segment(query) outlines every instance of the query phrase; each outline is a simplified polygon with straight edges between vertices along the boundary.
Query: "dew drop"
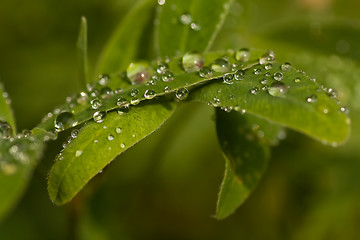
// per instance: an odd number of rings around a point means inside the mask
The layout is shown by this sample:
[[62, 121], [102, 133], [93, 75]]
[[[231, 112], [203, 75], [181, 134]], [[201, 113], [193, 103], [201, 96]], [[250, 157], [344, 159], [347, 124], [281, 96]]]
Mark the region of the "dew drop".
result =
[[118, 128], [115, 128], [115, 131], [117, 134], [121, 134], [122, 130], [120, 127], [116, 127]]
[[277, 81], [281, 81], [283, 78], [283, 74], [280, 72], [275, 72], [273, 76], [273, 78]]
[[82, 155], [83, 151], [79, 150], [78, 149], [75, 153], [75, 157], [78, 157]]
[[292, 67], [290, 63], [288, 62], [283, 63], [280, 67], [281, 71], [287, 72], [291, 70]]
[[130, 101], [131, 105], [135, 105], [139, 104], [140, 100], [141, 99], [135, 98]]
[[265, 64], [264, 68], [265, 70], [269, 70], [272, 69], [272, 64], [270, 63], [266, 63], [268, 64]]
[[265, 77], [270, 77], [271, 76], [270, 72], [266, 72], [265, 75]]
[[230, 70], [230, 63], [226, 60], [223, 58], [218, 58], [220, 59], [216, 59], [211, 65], [211, 68], [216, 72], [222, 73], [227, 72]]
[[258, 94], [260, 91], [261, 90], [257, 87], [253, 87], [250, 91], [251, 94], [254, 95]]
[[156, 92], [153, 90], [151, 89], [149, 89], [145, 91], [144, 96], [146, 99], [152, 99], [156, 96]]
[[165, 4], [165, 0], [158, 0], [158, 4], [161, 6]]
[[105, 119], [107, 114], [105, 111], [96, 111], [93, 115], [93, 117], [94, 121], [98, 123], [102, 123]]
[[131, 88], [130, 95], [133, 97], [137, 97], [139, 93], [139, 90], [136, 88], [132, 89]]
[[193, 18], [192, 18], [191, 14], [186, 12], [187, 13], [183, 13], [179, 18], [179, 21], [181, 24], [188, 25], [192, 22]]
[[250, 53], [249, 49], [245, 48], [243, 48], [239, 49], [239, 50], [235, 52], [235, 58], [236, 60], [241, 62], [245, 62], [249, 61], [250, 57]]
[[164, 87], [164, 92], [167, 93], [171, 91], [171, 87], [167, 86]]
[[317, 102], [318, 99], [316, 95], [313, 94], [311, 95], [308, 97], [307, 97], [306, 101], [309, 103], [313, 103]]
[[79, 130], [78, 129], [74, 129], [71, 133], [71, 138], [74, 138], [72, 139], [76, 138], [79, 132]]
[[272, 83], [271, 87], [270, 87], [267, 89], [269, 94], [272, 96], [280, 97], [284, 97], [285, 96], [287, 91], [287, 87], [284, 83], [280, 82], [276, 82]]
[[261, 69], [255, 68], [254, 70], [254, 74], [257, 75], [261, 74]]
[[232, 84], [233, 84], [234, 80], [233, 82], [234, 78], [234, 75], [230, 73], [226, 73], [223, 77], [223, 81], [224, 83], [229, 85]]
[[259, 60], [260, 64], [263, 65], [269, 63], [273, 63], [275, 60], [275, 56], [273, 52], [271, 51], [269, 51], [263, 55]]
[[131, 63], [128, 67], [126, 73], [127, 71], [127, 77], [128, 77], [132, 84], [140, 84], [148, 81], [153, 73], [153, 69], [151, 67], [148, 62], [144, 61], [140, 61], [142, 62]]
[[301, 79], [299, 78], [295, 78], [294, 81], [296, 83], [300, 83], [301, 81]]
[[8, 139], [12, 136], [13, 132], [13, 130], [11, 126], [8, 122], [2, 121], [0, 119], [0, 139]]
[[94, 109], [98, 109], [102, 104], [102, 102], [97, 98], [96, 98], [92, 100], [91, 101], [90, 103], [92, 108]]
[[207, 66], [202, 67], [199, 71], [199, 76], [203, 78], [211, 78], [213, 76], [213, 72], [211, 68]]
[[203, 55], [199, 53], [194, 51], [190, 51], [190, 52], [185, 53], [182, 59], [182, 65], [185, 72], [193, 72], [198, 71], [203, 67], [204, 63], [204, 59]]
[[176, 94], [176, 98], [180, 100], [185, 100], [188, 96], [189, 92], [188, 89], [184, 88], [181, 88], [177, 90], [175, 96]]
[[340, 108], [340, 112], [342, 112], [348, 114], [349, 113], [349, 109], [347, 107], [343, 106], [341, 107]]
[[107, 137], [108, 140], [110, 141], [114, 140], [114, 136], [111, 134], [110, 133]]
[[[168, 68], [168, 64], [166, 63], [159, 63], [156, 69], [156, 72], [159, 74], [164, 74], [165, 72]], [[152, 80], [158, 80], [158, 75], [153, 75], [152, 78]], [[155, 83], [154, 81], [152, 85], [155, 85]]]
[[240, 69], [238, 70], [234, 73], [234, 76], [235, 80], [236, 80], [238, 81], [243, 80], [243, 78], [245, 75], [245, 71]]
[[123, 150], [125, 147], [126, 147], [124, 143], [121, 143], [120, 146]]
[[102, 86], [104, 86], [108, 85], [108, 84], [110, 80], [110, 78], [108, 74], [103, 74], [99, 76], [98, 84]]
[[77, 123], [77, 121], [72, 113], [68, 112], [62, 112], [56, 117], [55, 122], [55, 130], [58, 132], [62, 131], [68, 128], [75, 126]]
[[200, 31], [201, 29], [201, 25], [197, 22], [193, 22], [190, 24], [190, 28], [195, 31]]
[[265, 78], [261, 80], [260, 83], [260, 84], [264, 85], [268, 84], [268, 80]]
[[121, 107], [122, 106], [127, 106], [128, 104], [127, 100], [126, 99], [121, 97], [122, 98], [118, 98], [116, 104], [116, 105]]
[[121, 116], [124, 115], [129, 112], [129, 106], [125, 105], [126, 106], [122, 106], [117, 109], [117, 113]]
[[165, 82], [170, 82], [174, 80], [174, 76], [173, 72], [172, 72], [168, 70], [162, 75], [162, 80]]
[[89, 98], [87, 93], [85, 92], [81, 92], [78, 97], [76, 101], [77, 101], [78, 104], [84, 104], [88, 101], [88, 97]]

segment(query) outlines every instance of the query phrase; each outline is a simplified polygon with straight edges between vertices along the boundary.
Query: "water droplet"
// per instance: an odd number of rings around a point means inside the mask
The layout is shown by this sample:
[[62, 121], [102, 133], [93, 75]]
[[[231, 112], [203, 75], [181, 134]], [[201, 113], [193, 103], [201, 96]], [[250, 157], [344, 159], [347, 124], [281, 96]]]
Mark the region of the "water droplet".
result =
[[174, 77], [174, 76], [173, 72], [172, 72], [168, 70], [169, 71], [165, 71], [165, 72], [162, 76], [162, 80], [165, 82], [169, 82], [173, 81]]
[[108, 85], [110, 79], [109, 75], [105, 74], [103, 74], [99, 76], [98, 84], [102, 86], [104, 86]]
[[230, 70], [230, 63], [226, 60], [223, 58], [218, 58], [220, 59], [216, 59], [211, 65], [211, 68], [216, 72], [222, 73], [227, 72]]
[[273, 52], [271, 51], [269, 51], [263, 55], [259, 60], [260, 64], [263, 65], [269, 63], [271, 63], [275, 61], [275, 56]]
[[100, 123], [104, 121], [106, 117], [107, 113], [104, 111], [97, 111], [93, 114], [93, 118], [95, 122]]
[[210, 67], [206, 66], [202, 67], [199, 71], [199, 76], [203, 78], [211, 78], [213, 75], [212, 69]]
[[296, 83], [300, 83], [301, 81], [301, 79], [299, 78], [295, 78], [294, 81]]
[[241, 62], [245, 62], [249, 61], [250, 57], [250, 53], [249, 49], [245, 48], [243, 48], [239, 49], [239, 50], [235, 52], [235, 58], [236, 60]]
[[89, 98], [87, 93], [85, 92], [80, 92], [80, 93], [76, 101], [77, 101], [78, 104], [83, 104], [87, 103], [88, 99]]
[[179, 21], [181, 24], [188, 25], [192, 22], [193, 19], [190, 13], [186, 13], [182, 14], [179, 18]]
[[[316, 78], [310, 78], [310, 81], [315, 82], [316, 82]], [[302, 75], [305, 75], [305, 71], [304, 74]]]
[[120, 146], [123, 150], [125, 147], [126, 147], [124, 143], [121, 143]]
[[134, 97], [138, 96], [139, 92], [140, 91], [136, 88], [132, 89], [131, 88], [130, 94], [133, 98]]
[[254, 69], [254, 74], [257, 75], [261, 74], [261, 69], [257, 68]]
[[126, 106], [122, 106], [117, 109], [117, 113], [121, 116], [124, 115], [129, 112], [129, 107], [127, 104]]
[[114, 135], [110, 134], [109, 134], [107, 138], [109, 141], [115, 140], [114, 139]]
[[75, 157], [78, 157], [82, 155], [83, 151], [79, 150], [78, 149], [75, 153]]
[[153, 90], [151, 89], [149, 89], [145, 91], [144, 96], [146, 99], [152, 99], [156, 96], [156, 92]]
[[283, 71], [286, 72], [291, 70], [292, 67], [290, 63], [288, 62], [286, 62], [282, 64], [280, 68], [282, 72]]
[[340, 112], [342, 112], [348, 114], [349, 113], [349, 109], [345, 106], [341, 106], [343, 107], [340, 107]]
[[253, 87], [250, 91], [251, 94], [255, 95], [259, 93], [260, 91], [261, 90], [257, 87]]
[[273, 76], [273, 78], [277, 81], [281, 81], [283, 78], [283, 74], [280, 72], [275, 72]]
[[265, 63], [265, 67], [264, 65], [265, 70], [269, 70], [272, 69], [272, 64], [271, 63], [267, 63], [266, 65]]
[[148, 81], [152, 75], [153, 74], [153, 70], [149, 64], [149, 63], [145, 61], [141, 61], [141, 62], [132, 63], [128, 66], [127, 71], [127, 76], [130, 80], [132, 84], [141, 84]]
[[309, 103], [313, 103], [317, 102], [318, 99], [316, 95], [313, 94], [311, 95], [308, 97], [307, 97], [306, 101]]
[[265, 75], [265, 77], [270, 77], [271, 76], [270, 72], [266, 72]]
[[158, 0], [158, 4], [161, 6], [165, 4], [165, 0]]
[[197, 31], [201, 30], [201, 27], [199, 23], [197, 22], [193, 22], [190, 24], [190, 28], [195, 31]]
[[280, 97], [284, 97], [285, 96], [287, 91], [287, 87], [284, 83], [280, 82], [275, 82], [273, 83], [272, 83], [271, 87], [268, 88], [268, 93], [272, 96]]
[[181, 88], [177, 90], [176, 93], [176, 98], [180, 100], [185, 100], [188, 96], [189, 92], [188, 89], [185, 88]]
[[171, 91], [171, 87], [167, 86], [165, 86], [164, 91], [166, 93], [170, 92]]
[[95, 140], [92, 142], [97, 143], [100, 141], [98, 139], [93, 139]]
[[96, 98], [92, 100], [91, 101], [90, 103], [93, 109], [98, 109], [102, 104], [102, 102], [98, 99]]
[[259, 82], [263, 85], [264, 85], [268, 84], [268, 80], [265, 78], [263, 79]]
[[131, 105], [135, 105], [139, 104], [140, 100], [141, 99], [135, 98], [130, 101]]
[[215, 97], [214, 96], [213, 101], [211, 105], [214, 105], [212, 106], [217, 107], [221, 105], [221, 102], [219, 98]]
[[230, 85], [231, 84], [233, 84], [234, 75], [230, 73], [226, 73], [223, 77], [223, 82]]
[[198, 71], [203, 67], [204, 63], [204, 56], [199, 53], [194, 51], [190, 51], [190, 52], [185, 53], [182, 59], [182, 65], [185, 72], [193, 72]]
[[118, 128], [115, 128], [115, 132], [118, 134], [121, 134], [122, 131], [120, 127], [116, 127]]
[[62, 112], [56, 117], [55, 122], [55, 130], [58, 132], [62, 131], [68, 128], [75, 126], [77, 123], [77, 121], [72, 113], [68, 112]]
[[117, 106], [121, 106], [119, 107], [123, 106], [127, 106], [128, 104], [128, 103], [126, 99], [121, 97], [122, 98], [117, 99], [117, 103], [116, 101]]
[[240, 69], [238, 70], [234, 73], [234, 76], [235, 80], [239, 81], [242, 80], [243, 80], [243, 78], [245, 75], [245, 71], [244, 71]]
[[79, 132], [79, 130], [78, 129], [74, 129], [71, 133], [71, 138], [76, 138]]
[[0, 119], [0, 139], [8, 139], [12, 136], [13, 132], [13, 130], [11, 126], [8, 122], [2, 121]]
[[[159, 63], [156, 69], [156, 72], [159, 74], [164, 74], [165, 72], [168, 68], [168, 64], [166, 63]], [[158, 79], [159, 77], [159, 76], [154, 74], [152, 77], [152, 80], [160, 80]], [[151, 85], [155, 85], [155, 81], [153, 81], [153, 84]]]

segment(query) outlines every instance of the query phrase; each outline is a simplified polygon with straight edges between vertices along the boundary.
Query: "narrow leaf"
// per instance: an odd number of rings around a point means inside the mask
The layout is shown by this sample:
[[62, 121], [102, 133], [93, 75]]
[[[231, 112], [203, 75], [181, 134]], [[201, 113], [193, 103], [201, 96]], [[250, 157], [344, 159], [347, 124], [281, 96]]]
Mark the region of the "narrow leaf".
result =
[[134, 107], [129, 112], [120, 115], [115, 111], [109, 112], [101, 124], [93, 121], [89, 122], [82, 128], [77, 137], [72, 140], [63, 150], [50, 172], [48, 183], [48, 189], [50, 197], [56, 204], [64, 204], [73, 198], [76, 193], [80, 191], [89, 180], [97, 174], [118, 155], [157, 129], [169, 116], [172, 112], [174, 106], [167, 102], [160, 102]]
[[13, 112], [10, 105], [11, 100], [10, 99], [7, 92], [5, 92], [2, 83], [0, 83], [0, 139], [3, 138], [7, 138], [16, 133], [15, 119], [14, 118]]
[[129, 82], [120, 78], [119, 73], [125, 70], [129, 63], [140, 57], [144, 59], [144, 54], [140, 51], [144, 48], [140, 46], [144, 38], [146, 38], [146, 29], [152, 21], [153, 12], [152, 10], [156, 1], [148, 0], [141, 0], [122, 21], [114, 32], [108, 43], [105, 46], [96, 71], [97, 75], [102, 74], [110, 74], [113, 83], [111, 83], [112, 87], [118, 88], [127, 86]]
[[87, 21], [84, 15], [81, 19], [80, 28], [79, 34], [77, 42], [77, 46], [79, 62], [79, 68], [80, 80], [82, 84], [82, 86], [85, 86], [89, 81], [89, 70], [88, 66], [87, 45]]
[[157, 18], [157, 27], [155, 35], [156, 39], [156, 47], [158, 55], [171, 57], [183, 54], [187, 51], [194, 50], [201, 52], [205, 52], [209, 50], [218, 33], [221, 28], [228, 13], [233, 0], [212, 0], [208, 1], [204, 0], [174, 0], [170, 1], [165, 1], [165, 4], [159, 6]]

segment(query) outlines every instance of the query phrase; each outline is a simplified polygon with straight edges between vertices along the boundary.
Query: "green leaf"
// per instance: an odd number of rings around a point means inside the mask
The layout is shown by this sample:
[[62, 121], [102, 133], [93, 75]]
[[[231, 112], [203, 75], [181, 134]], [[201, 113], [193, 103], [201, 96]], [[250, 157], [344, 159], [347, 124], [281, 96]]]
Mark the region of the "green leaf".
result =
[[217, 205], [216, 216], [217, 219], [222, 219], [228, 216], [232, 213], [244, 202], [260, 181], [268, 165], [270, 151], [268, 145], [276, 143], [278, 140], [279, 134], [283, 132], [281, 127], [273, 124], [265, 120], [251, 116], [242, 114], [238, 112], [225, 112], [217, 107], [216, 112], [216, 126], [218, 139], [226, 161], [224, 178], [222, 183]]
[[120, 78], [120, 72], [126, 69], [130, 62], [135, 60], [139, 57], [144, 58], [143, 52], [141, 52], [143, 48], [140, 46], [147, 33], [146, 29], [152, 21], [153, 14], [152, 10], [155, 4], [155, 1], [149, 0], [142, 0], [132, 10], [122, 21], [114, 32], [108, 43], [105, 46], [96, 71], [97, 75], [106, 73], [110, 75], [113, 82], [111, 85], [117, 88], [125, 87], [130, 83]]
[[78, 38], [77, 42], [77, 46], [79, 62], [79, 69], [80, 79], [84, 87], [89, 81], [88, 56], [87, 58], [87, 21], [84, 15], [81, 19], [80, 29]]
[[44, 149], [43, 139], [32, 136], [26, 137], [22, 136], [4, 140], [0, 140], [0, 197], [0, 219], [2, 219], [15, 205], [23, 193], [28, 183], [29, 183], [32, 172], [38, 161], [41, 157]]
[[[342, 143], [348, 138], [350, 121], [348, 117], [334, 99], [330, 98], [326, 92], [317, 84], [302, 72], [292, 68], [287, 71], [281, 71], [281, 64], [274, 62], [271, 69], [265, 70], [266, 65], [258, 64], [246, 70], [242, 80], [240, 81], [233, 81], [233, 84], [224, 84], [223, 80], [214, 81], [194, 92], [190, 95], [190, 99], [206, 102], [218, 107], [231, 108], [238, 111], [245, 111], [250, 114], [254, 115], [293, 129], [308, 135], [325, 143], [337, 144]], [[275, 80], [276, 75], [281, 75], [281, 81]]]
[[16, 132], [16, 127], [13, 112], [10, 105], [10, 100], [8, 96], [8, 93], [4, 91], [3, 85], [0, 82], [0, 138], [2, 138], [2, 135], [10, 137], [10, 135], [15, 134]]
[[132, 108], [129, 112], [120, 115], [115, 111], [109, 112], [102, 123], [98, 123], [91, 121], [86, 124], [81, 130], [76, 138], [75, 138], [64, 148], [50, 172], [48, 183], [48, 189], [50, 197], [56, 204], [63, 204], [72, 199], [76, 193], [80, 191], [89, 180], [97, 174], [118, 155], [157, 129], [170, 115], [173, 111], [173, 105], [168, 102], [154, 102], [151, 104], [146, 104]]
[[205, 52], [209, 50], [223, 24], [228, 13], [233, 0], [212, 0], [208, 1], [202, 0], [175, 0], [171, 1], [166, 1], [164, 5], [159, 6], [157, 18], [157, 23], [158, 23], [155, 35], [156, 38], [155, 45], [158, 55], [171, 57], [183, 54], [187, 51], [194, 50], [201, 52]]

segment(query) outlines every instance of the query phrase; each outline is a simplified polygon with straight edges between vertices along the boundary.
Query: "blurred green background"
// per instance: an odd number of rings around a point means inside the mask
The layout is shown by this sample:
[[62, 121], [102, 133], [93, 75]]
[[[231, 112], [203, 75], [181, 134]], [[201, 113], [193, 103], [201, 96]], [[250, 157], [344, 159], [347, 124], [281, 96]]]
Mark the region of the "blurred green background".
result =
[[[71, 203], [61, 207], [52, 204], [47, 194], [46, 177], [62, 142], [66, 139], [66, 133], [62, 134], [57, 141], [49, 144], [45, 155], [37, 168], [27, 191], [15, 209], [0, 224], [0, 239], [251, 239], [360, 239], [360, 125], [360, 18], [358, 12], [360, 2], [353, 0], [266, 0], [242, 1], [234, 1], [230, 15], [213, 48], [220, 49], [247, 47], [273, 49], [281, 61], [289, 61], [328, 86], [336, 88], [340, 99], [351, 108], [352, 134], [346, 145], [335, 148], [325, 146], [300, 134], [288, 130], [287, 139], [273, 149], [271, 162], [267, 172], [256, 190], [236, 213], [223, 221], [218, 221], [213, 218], [219, 185], [223, 176], [224, 164], [216, 138], [212, 108], [196, 103], [182, 104], [172, 118], [158, 131], [123, 154], [90, 183]], [[91, 66], [95, 66], [96, 60], [113, 29], [126, 14], [134, 3], [129, 1], [91, 0], [65, 1], [41, 0], [0, 0], [0, 78], [11, 98], [19, 129], [31, 128], [37, 124], [45, 114], [64, 101], [66, 96], [79, 90], [75, 45], [81, 16], [87, 16], [89, 32], [89, 55]]]

